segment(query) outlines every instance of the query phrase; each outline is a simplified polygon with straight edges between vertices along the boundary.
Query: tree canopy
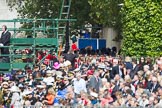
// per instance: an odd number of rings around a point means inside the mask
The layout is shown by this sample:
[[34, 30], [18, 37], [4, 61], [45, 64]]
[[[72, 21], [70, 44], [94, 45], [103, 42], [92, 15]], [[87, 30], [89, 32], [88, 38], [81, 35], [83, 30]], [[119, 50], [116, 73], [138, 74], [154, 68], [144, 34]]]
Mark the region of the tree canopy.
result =
[[124, 5], [122, 9], [123, 19], [123, 35], [124, 37], [122, 45], [122, 52], [124, 55], [128, 55], [133, 56], [133, 55], [140, 56], [158, 56], [161, 54], [162, 54], [162, 10], [162, 2], [159, 1], [161, 0], [143, 0], [145, 1], [137, 0], [125, 0], [124, 3]]
[[[70, 17], [72, 18], [76, 18], [77, 20], [77, 25], [85, 24], [83, 23], [86, 21], [93, 23], [101, 24], [105, 26], [115, 27], [119, 26], [120, 19], [120, 15], [119, 12], [121, 7], [118, 4], [122, 3], [123, 0], [101, 0], [103, 1], [97, 0], [72, 0], [71, 6]], [[9, 0], [8, 5], [12, 8], [16, 6], [16, 9], [19, 14], [19, 17], [22, 18], [57, 18], [59, 15], [61, 7], [61, 1], [63, 0]]]

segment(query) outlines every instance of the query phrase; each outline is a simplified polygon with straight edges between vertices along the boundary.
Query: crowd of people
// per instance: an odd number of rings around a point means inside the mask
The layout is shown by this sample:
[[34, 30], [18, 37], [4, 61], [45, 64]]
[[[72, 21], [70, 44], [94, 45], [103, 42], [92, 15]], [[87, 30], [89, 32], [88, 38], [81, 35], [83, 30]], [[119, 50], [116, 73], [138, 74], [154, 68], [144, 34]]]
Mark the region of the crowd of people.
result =
[[162, 57], [157, 58], [154, 60], [148, 57], [147, 58], [141, 57], [139, 60], [135, 58], [127, 57], [124, 58], [120, 57], [115, 57], [104, 55], [99, 55], [95, 54], [91, 55], [86, 55], [75, 53], [71, 51], [67, 53], [55, 58], [55, 61], [52, 66], [47, 65], [46, 62], [39, 65], [34, 65], [32, 68], [30, 65], [26, 65], [23, 70], [14, 70], [8, 74], [1, 73], [0, 78], [1, 87], [0, 96], [0, 102], [1, 106], [5, 107], [18, 108], [49, 108], [54, 106], [57, 107], [69, 107], [80, 108], [89, 107], [93, 108], [98, 107], [141, 107], [158, 108], [162, 107]]
[[[101, 51], [94, 51], [91, 46], [88, 46], [84, 49], [79, 50], [76, 44], [77, 39], [73, 36], [71, 36], [72, 42], [71, 50], [67, 53], [62, 53], [61, 56], [57, 56], [51, 52], [49, 54], [45, 51], [38, 51], [36, 54], [37, 58], [36, 61], [36, 65], [32, 66], [28, 64], [23, 69], [19, 69], [13, 70], [9, 73], [0, 73], [0, 108], [45, 108], [62, 107], [83, 108], [88, 107], [92, 108], [103, 107], [139, 107], [158, 108], [162, 107], [162, 57], [151, 59], [153, 58], [147, 57], [141, 57], [140, 59], [128, 57], [122, 57], [120, 56], [116, 57], [116, 48], [100, 50]], [[2, 27], [3, 32], [1, 37], [0, 46], [7, 46], [11, 35], [7, 30], [6, 26]], [[8, 46], [3, 48], [1, 48], [1, 54], [9, 54]], [[21, 53], [26, 54], [30, 53], [30, 50], [23, 50]], [[27, 58], [23, 58], [20, 60], [29, 62], [32, 60]], [[43, 57], [48, 54], [45, 58], [43, 63], [41, 61]], [[2, 58], [6, 58], [6, 61], [9, 61], [9, 58], [4, 57]], [[20, 53], [18, 51], [14, 53]]]

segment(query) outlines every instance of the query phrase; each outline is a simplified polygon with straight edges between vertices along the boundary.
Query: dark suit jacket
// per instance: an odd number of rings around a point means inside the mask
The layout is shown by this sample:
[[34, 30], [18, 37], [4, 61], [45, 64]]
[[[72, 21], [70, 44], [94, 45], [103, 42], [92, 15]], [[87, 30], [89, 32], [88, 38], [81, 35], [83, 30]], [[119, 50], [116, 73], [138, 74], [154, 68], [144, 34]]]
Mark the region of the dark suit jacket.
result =
[[1, 36], [1, 40], [0, 41], [4, 46], [8, 46], [10, 44], [10, 40], [11, 34], [8, 30], [5, 34], [4, 31]]
[[[7, 30], [5, 34], [4, 31], [1, 36], [0, 43], [1, 43], [5, 46], [9, 46], [10, 42], [11, 33], [8, 31]], [[9, 48], [1, 48], [1, 53], [4, 54], [9, 54]]]
[[97, 81], [95, 76], [92, 76], [90, 79], [88, 86], [90, 89], [93, 89], [97, 92], [99, 92], [99, 88], [102, 87], [102, 82], [100, 78], [98, 76], [98, 81]]
[[[119, 65], [112, 67], [112, 71], [110, 73], [110, 78], [113, 79], [114, 79], [115, 75], [118, 74], [119, 74]], [[124, 74], [122, 70], [121, 69], [122, 73], [122, 78], [124, 78]]]
[[154, 86], [152, 81], [148, 81], [147, 86], [147, 90], [148, 88], [150, 92], [156, 92], [160, 86], [158, 82], [155, 87], [156, 88], [153, 88]]
[[103, 72], [103, 74], [100, 73], [99, 77], [102, 78], [104, 78], [106, 74], [106, 72]]
[[75, 62], [75, 58], [79, 57], [78, 56], [78, 54], [68, 53], [67, 54], [63, 54], [65, 60], [69, 60], [71, 63], [73, 68], [74, 68]]
[[139, 70], [139, 65], [136, 65], [135, 68], [134, 67], [130, 73], [130, 76], [133, 80], [134, 76], [135, 75], [136, 75]]

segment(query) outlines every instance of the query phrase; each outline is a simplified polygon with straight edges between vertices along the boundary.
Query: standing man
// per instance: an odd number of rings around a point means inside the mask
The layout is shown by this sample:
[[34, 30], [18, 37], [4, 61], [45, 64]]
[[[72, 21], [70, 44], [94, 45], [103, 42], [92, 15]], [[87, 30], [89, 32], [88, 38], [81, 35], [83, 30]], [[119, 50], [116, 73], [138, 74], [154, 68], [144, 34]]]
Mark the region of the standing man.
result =
[[82, 77], [81, 79], [81, 74], [80, 73], [76, 73], [76, 78], [74, 78], [74, 83], [73, 81], [74, 87], [74, 93], [77, 95], [79, 95], [81, 91], [87, 92], [86, 86], [86, 82]]
[[71, 50], [68, 51], [70, 52], [63, 54], [63, 58], [66, 60], [64, 61], [69, 60], [71, 62], [73, 70], [75, 69], [75, 59], [78, 58], [79, 55], [77, 54], [73, 54], [75, 53]]
[[100, 77], [99, 76], [99, 72], [97, 71], [95, 71], [93, 76], [90, 78], [89, 85], [89, 92], [93, 92], [91, 91], [99, 93], [99, 90], [102, 86], [102, 81]]
[[[0, 46], [9, 46], [10, 42], [11, 33], [7, 30], [7, 26], [5, 25], [3, 25], [2, 28], [2, 33], [0, 41]], [[1, 48], [1, 52], [2, 56], [4, 54], [9, 54], [9, 48]], [[9, 61], [9, 57], [7, 57], [9, 56], [5, 57], [8, 63]]]

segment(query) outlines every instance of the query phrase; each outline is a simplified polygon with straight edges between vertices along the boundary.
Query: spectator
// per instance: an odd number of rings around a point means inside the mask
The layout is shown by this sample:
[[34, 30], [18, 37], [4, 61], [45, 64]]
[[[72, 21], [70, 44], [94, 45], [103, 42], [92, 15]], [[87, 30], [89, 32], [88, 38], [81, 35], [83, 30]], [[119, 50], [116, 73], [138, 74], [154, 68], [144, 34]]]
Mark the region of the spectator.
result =
[[93, 76], [90, 78], [89, 85], [88, 84], [89, 88], [89, 91], [94, 91], [98, 93], [99, 93], [99, 90], [102, 86], [102, 82], [100, 78], [99, 77], [99, 72], [97, 71], [95, 71]]
[[[48, 69], [45, 64], [40, 64], [36, 65], [32, 68], [28, 68], [31, 66], [27, 66], [22, 70], [13, 70], [12, 75], [8, 74], [0, 74], [1, 91], [3, 92], [3, 103], [2, 103], [5, 107], [9, 107], [14, 100], [21, 100], [19, 102], [21, 106], [26, 105], [26, 107], [38, 107], [38, 108], [47, 106], [51, 107], [56, 106], [60, 107], [64, 106], [79, 107], [161, 107], [162, 101], [162, 77], [160, 74], [161, 70], [161, 63], [160, 59], [157, 59], [155, 64], [151, 63], [155, 67], [151, 69], [149, 65], [145, 64], [142, 70], [138, 69], [136, 70], [133, 68], [130, 72], [127, 73], [125, 64], [127, 60], [122, 58], [118, 58], [96, 55], [86, 55], [79, 54], [79, 62], [77, 62], [78, 67], [73, 69], [71, 67], [72, 62], [64, 59], [60, 56], [59, 61], [54, 62], [54, 64]], [[133, 67], [139, 67], [139, 63], [133, 63], [133, 59], [132, 62], [128, 61], [133, 64]], [[121, 72], [122, 70], [122, 75], [120, 75], [119, 68]], [[17, 90], [12, 89], [16, 86]], [[28, 73], [28, 69], [31, 71]], [[14, 95], [14, 98], [11, 97]]]
[[63, 54], [63, 56], [65, 60], [69, 60], [71, 62], [73, 70], [75, 67], [75, 60], [78, 56], [78, 54], [74, 54], [72, 50], [70, 50], [67, 54]]
[[55, 93], [53, 88], [49, 88], [48, 91], [47, 96], [46, 94], [45, 100], [42, 101], [43, 104], [49, 105], [53, 105], [55, 97]]
[[74, 93], [77, 95], [79, 95], [81, 91], [87, 92], [86, 85], [86, 84], [85, 80], [81, 78], [81, 74], [79, 73], [76, 74], [76, 80], [75, 78], [73, 84], [74, 82]]
[[90, 34], [87, 29], [84, 34], [83, 33], [84, 38], [90, 38]]
[[[7, 27], [8, 26], [4, 25], [2, 27], [2, 33], [0, 41], [0, 46], [9, 46], [10, 42], [11, 34], [7, 29]], [[9, 48], [1, 48], [1, 52], [2, 56], [4, 54], [9, 54]], [[6, 62], [9, 62], [9, 57], [7, 56], [3, 57], [6, 59]]]

